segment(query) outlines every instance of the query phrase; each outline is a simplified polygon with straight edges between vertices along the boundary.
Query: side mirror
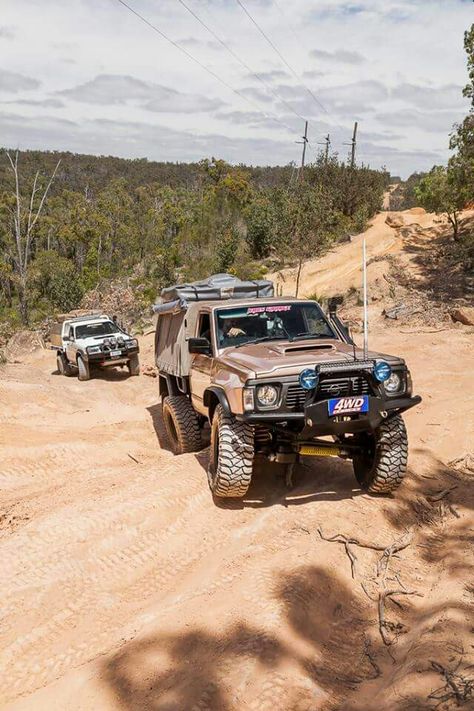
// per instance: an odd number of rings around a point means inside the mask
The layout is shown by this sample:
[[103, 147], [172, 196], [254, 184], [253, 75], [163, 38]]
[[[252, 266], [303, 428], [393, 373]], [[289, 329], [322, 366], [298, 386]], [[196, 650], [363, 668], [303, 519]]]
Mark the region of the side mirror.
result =
[[67, 341], [71, 340], [70, 339], [68, 335], [64, 335], [66, 336], [63, 336], [63, 341], [67, 342]]
[[337, 295], [328, 299], [328, 309], [329, 313], [331, 316], [336, 314], [338, 306], [342, 305], [344, 301], [344, 297], [341, 295]]
[[198, 337], [196, 338], [190, 338], [188, 341], [188, 349], [191, 354], [200, 354], [211, 355], [211, 344], [207, 338]]

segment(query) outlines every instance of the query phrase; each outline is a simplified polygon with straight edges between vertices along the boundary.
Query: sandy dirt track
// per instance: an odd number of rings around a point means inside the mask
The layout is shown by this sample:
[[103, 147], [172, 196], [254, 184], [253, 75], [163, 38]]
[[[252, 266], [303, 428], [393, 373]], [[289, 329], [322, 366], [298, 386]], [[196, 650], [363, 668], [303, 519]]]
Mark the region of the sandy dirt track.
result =
[[[309, 296], [316, 293], [318, 297], [344, 293], [351, 288], [360, 288], [362, 277], [361, 261], [362, 239], [366, 238], [367, 260], [400, 253], [403, 248], [403, 237], [400, 231], [386, 224], [387, 213], [381, 212], [373, 218], [366, 232], [352, 236], [351, 241], [339, 245], [320, 258], [306, 261], [301, 272], [300, 296]], [[433, 227], [433, 215], [418, 208], [390, 214], [400, 217], [406, 227], [417, 226], [428, 228]], [[270, 276], [281, 288], [283, 294], [294, 295], [296, 282], [296, 269], [286, 269]]]
[[[472, 361], [472, 335], [466, 327], [407, 334], [405, 329], [388, 328], [377, 317], [373, 306], [372, 346], [407, 357], [423, 404], [406, 415], [411, 447], [409, 477], [395, 497], [374, 498], [360, 493], [349, 463], [336, 460], [307, 461], [299, 468], [295, 489], [289, 493], [274, 472], [259, 471], [244, 502], [213, 503], [206, 481], [207, 451], [175, 458], [164, 446], [156, 379], [109, 372], [84, 383], [56, 375], [54, 354], [40, 350], [0, 370], [0, 611], [0, 707], [12, 711], [227, 711], [412, 710], [435, 708], [428, 695], [446, 683], [431, 661], [466, 678], [472, 677], [473, 549], [473, 475], [447, 464], [472, 449], [474, 399], [471, 372], [465, 365]], [[398, 641], [389, 648], [382, 643], [378, 626], [377, 599], [381, 583], [374, 570], [381, 553], [353, 546], [356, 559], [354, 577], [343, 545], [322, 540], [318, 528], [327, 536], [339, 533], [387, 546], [410, 531], [413, 542], [390, 561], [385, 586], [421, 594], [400, 596], [386, 604], [387, 632]], [[142, 361], [152, 363], [152, 336], [142, 339]], [[450, 697], [439, 709], [456, 708]]]

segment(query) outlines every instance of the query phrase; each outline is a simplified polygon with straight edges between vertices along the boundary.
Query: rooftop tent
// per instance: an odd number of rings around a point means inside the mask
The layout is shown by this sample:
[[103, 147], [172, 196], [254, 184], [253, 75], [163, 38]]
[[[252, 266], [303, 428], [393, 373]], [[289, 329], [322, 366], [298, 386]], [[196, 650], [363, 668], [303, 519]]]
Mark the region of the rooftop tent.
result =
[[275, 295], [272, 281], [265, 280], [243, 281], [229, 274], [216, 274], [205, 280], [178, 285], [163, 289], [161, 295], [163, 303], [179, 301], [191, 302], [207, 300], [219, 300], [245, 298], [267, 298]]

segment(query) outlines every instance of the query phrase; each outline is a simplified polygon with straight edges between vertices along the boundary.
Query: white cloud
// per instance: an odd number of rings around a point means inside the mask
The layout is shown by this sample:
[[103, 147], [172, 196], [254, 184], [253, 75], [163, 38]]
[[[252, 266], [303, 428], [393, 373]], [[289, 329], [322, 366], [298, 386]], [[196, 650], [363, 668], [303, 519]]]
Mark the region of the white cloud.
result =
[[8, 26], [0, 25], [0, 39], [13, 39], [15, 36], [15, 28], [11, 26]]
[[243, 162], [264, 165], [273, 163], [271, 156], [277, 153], [285, 164], [292, 159], [292, 146], [284, 142], [265, 138], [231, 138], [220, 133], [199, 134], [175, 130], [166, 126], [140, 122], [114, 121], [101, 119], [75, 122], [51, 116], [43, 116], [40, 123], [38, 116], [26, 117], [11, 113], [0, 115], [0, 128], [5, 146], [12, 148], [43, 148], [45, 139], [50, 150], [70, 150], [74, 152], [90, 152], [97, 155], [110, 154], [128, 158], [146, 157], [161, 161], [196, 161], [207, 156], [216, 155], [234, 163]]
[[462, 106], [465, 102], [462, 96], [462, 86], [457, 84], [452, 84], [441, 86], [425, 86], [417, 84], [404, 83], [399, 85], [392, 90], [392, 97], [406, 102], [422, 109], [428, 107], [432, 109], [447, 109]]
[[356, 65], [361, 64], [365, 61], [365, 57], [359, 52], [340, 49], [338, 50], [330, 51], [318, 50], [316, 49], [311, 51], [311, 56], [319, 60], [322, 60], [326, 62], [348, 64]]
[[27, 91], [35, 89], [40, 86], [40, 82], [37, 80], [28, 76], [18, 73], [0, 69], [0, 91], [10, 93], [17, 93], [23, 91]]
[[64, 102], [56, 98], [46, 98], [44, 99], [17, 99], [6, 101], [1, 103], [5, 105], [13, 105], [32, 106], [50, 109], [55, 109], [62, 108], [65, 106]]
[[[295, 144], [303, 131], [303, 122], [291, 110], [310, 120], [310, 139], [316, 144], [330, 131], [334, 149], [345, 155], [354, 119], [359, 121], [359, 155], [368, 150], [373, 164], [387, 163], [392, 171], [410, 171], [424, 166], [432, 155], [439, 162], [447, 159], [450, 123], [467, 112], [468, 104], [457, 91], [467, 80], [462, 32], [472, 23], [472, 2], [455, 0], [294, 0], [290, 3], [256, 0], [248, 7], [280, 51], [318, 100], [314, 100], [253, 26], [236, 2], [227, 0], [189, 1], [194, 11], [256, 72], [262, 76], [284, 101], [278, 101], [221, 46], [183, 7], [174, 0], [133, 0], [133, 6], [173, 40], [183, 41], [183, 47], [208, 69], [242, 94], [238, 96], [117, 3], [109, 0], [82, 0], [76, 4], [57, 0], [2, 0], [0, 43], [2, 53], [0, 87], [2, 104], [14, 100], [22, 120], [8, 121], [8, 141], [48, 148], [60, 142], [80, 151], [117, 152], [125, 145], [130, 155], [157, 157], [155, 130], [171, 141], [162, 151], [181, 160], [208, 152], [251, 162], [280, 163], [299, 157], [301, 147]], [[160, 127], [153, 126], [152, 118], [160, 118]], [[281, 123], [267, 119], [264, 114], [275, 116]], [[137, 126], [149, 126], [139, 136]], [[132, 136], [129, 142], [124, 127], [128, 126]]]
[[386, 124], [399, 128], [405, 128], [421, 130], [425, 132], [447, 135], [452, 130], [453, 124], [462, 120], [465, 112], [447, 111], [438, 111], [432, 110], [426, 111], [422, 111], [414, 109], [404, 109], [402, 110], [378, 114], [377, 117], [380, 122]]
[[214, 111], [225, 103], [217, 99], [210, 99], [204, 96], [179, 92], [165, 86], [143, 81], [130, 76], [102, 74], [81, 85], [57, 92], [66, 98], [71, 98], [82, 103], [106, 105], [126, 104], [130, 102], [137, 101], [145, 110], [163, 113], [172, 113]]

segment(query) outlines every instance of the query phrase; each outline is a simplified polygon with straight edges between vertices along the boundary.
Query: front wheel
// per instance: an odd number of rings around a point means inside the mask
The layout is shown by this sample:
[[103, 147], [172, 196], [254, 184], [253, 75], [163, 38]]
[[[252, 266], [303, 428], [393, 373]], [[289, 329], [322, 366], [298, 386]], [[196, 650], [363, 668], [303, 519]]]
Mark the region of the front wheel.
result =
[[132, 354], [127, 364], [128, 371], [131, 376], [136, 376], [140, 375], [140, 367], [138, 354]]
[[252, 426], [247, 423], [238, 421], [230, 414], [226, 413], [220, 404], [216, 408], [212, 421], [209, 468], [208, 477], [210, 489], [217, 498], [242, 497], [246, 494], [251, 481], [254, 457], [254, 432]]
[[90, 370], [88, 362], [85, 361], [81, 355], [77, 355], [78, 381], [86, 381], [90, 379]]
[[396, 415], [385, 421], [372, 433], [365, 433], [357, 437], [356, 443], [361, 445], [363, 451], [353, 458], [354, 473], [358, 482], [362, 488], [370, 493], [389, 493], [398, 488], [402, 481], [407, 470], [408, 442], [406, 429], [401, 415]]

